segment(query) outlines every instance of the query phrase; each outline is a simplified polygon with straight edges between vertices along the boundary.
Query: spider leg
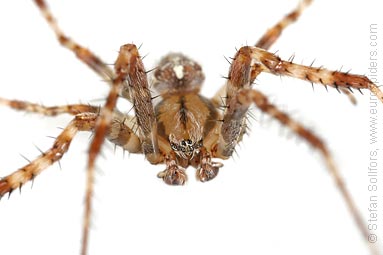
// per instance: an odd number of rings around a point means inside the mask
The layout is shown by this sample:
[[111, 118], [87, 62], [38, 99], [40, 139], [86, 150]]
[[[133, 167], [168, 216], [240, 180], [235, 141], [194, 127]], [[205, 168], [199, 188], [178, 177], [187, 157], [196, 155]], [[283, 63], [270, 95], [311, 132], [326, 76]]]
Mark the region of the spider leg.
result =
[[1, 179], [0, 180], [0, 197], [4, 196], [6, 193], [10, 193], [15, 189], [19, 188], [27, 182], [33, 179], [45, 169], [54, 163], [62, 158], [69, 148], [71, 142], [78, 131], [89, 131], [94, 126], [94, 122], [97, 117], [97, 114], [87, 113], [83, 113], [76, 116], [55, 140], [53, 146], [48, 150], [44, 152], [36, 159], [30, 162], [30, 163], [11, 174]]
[[163, 159], [158, 153], [157, 135], [156, 137], [157, 124], [155, 117], [145, 70], [136, 46], [132, 44], [127, 44], [120, 47], [120, 51], [117, 59], [115, 65], [116, 78], [113, 79], [113, 83], [105, 104], [101, 111], [96, 123], [93, 139], [88, 154], [86, 187], [85, 202], [85, 209], [83, 219], [83, 230], [81, 254], [86, 255], [88, 248], [89, 231], [92, 202], [94, 177], [95, 171], [95, 162], [105, 138], [111, 125], [113, 125], [112, 120], [113, 114], [119, 94], [120, 90], [128, 90], [132, 98], [139, 130], [140, 145], [142, 146], [142, 151], [150, 162]]
[[[94, 191], [94, 187], [93, 185], [95, 177], [95, 165], [96, 159], [100, 151], [105, 138], [107, 135], [107, 131], [110, 127], [112, 123], [113, 112], [117, 103], [118, 95], [122, 88], [122, 85], [126, 79], [126, 73], [122, 72], [117, 73], [117, 77], [112, 80], [112, 85], [109, 93], [105, 103], [100, 112], [100, 114], [95, 125], [94, 136], [89, 149], [88, 154], [86, 181], [85, 202], [85, 208], [83, 218], [83, 230], [81, 252], [82, 255], [86, 255], [88, 248], [88, 243], [90, 228], [90, 222], [92, 206], [92, 198]], [[120, 55], [122, 54], [120, 51]]]
[[375, 247], [368, 241], [369, 231], [349, 191], [346, 186], [342, 177], [336, 166], [329, 150], [324, 142], [315, 134], [298, 122], [293, 119], [287, 114], [278, 109], [276, 106], [270, 103], [265, 95], [258, 91], [253, 89], [244, 89], [237, 93], [236, 100], [239, 105], [249, 107], [253, 102], [262, 111], [268, 114], [293, 131], [321, 153], [326, 163], [328, 169], [352, 216], [361, 234], [368, 244], [372, 254], [379, 254]]
[[[113, 81], [113, 85], [107, 98], [105, 106], [100, 111], [99, 107], [84, 105], [80, 104], [76, 105], [72, 105], [48, 107], [41, 105], [15, 100], [9, 100], [0, 98], [0, 103], [8, 106], [14, 109], [38, 113], [50, 116], [67, 113], [76, 115], [75, 120], [71, 122], [61, 135], [57, 138], [58, 144], [30, 164], [1, 180], [0, 185], [0, 196], [12, 191], [16, 187], [20, 187], [27, 181], [32, 179], [44, 169], [56, 161], [60, 159], [67, 150], [70, 142], [77, 131], [91, 131], [95, 130], [95, 135], [90, 148], [88, 162], [86, 191], [83, 235], [82, 254], [86, 254], [87, 248], [91, 210], [91, 199], [93, 192], [94, 168], [95, 160], [100, 150], [102, 144], [105, 138], [122, 147], [130, 152], [137, 153], [142, 152], [141, 143], [139, 139], [131, 129], [132, 123], [132, 118], [126, 116], [114, 109], [122, 86], [126, 79], [126, 74], [122, 72], [118, 72], [118, 76]], [[83, 124], [84, 121], [80, 121], [84, 114], [89, 118], [94, 118], [88, 121], [87, 125]], [[86, 111], [86, 113], [78, 114], [78, 113]], [[57, 151], [56, 147], [62, 150]], [[67, 142], [63, 145], [60, 145], [64, 142]]]
[[245, 119], [247, 111], [247, 106], [238, 106], [236, 100], [236, 96], [239, 90], [251, 88], [252, 83], [259, 74], [263, 72], [267, 72], [276, 75], [283, 75], [307, 81], [311, 83], [319, 83], [326, 87], [329, 86], [344, 91], [354, 89], [360, 90], [363, 89], [369, 89], [383, 104], [383, 92], [372, 82], [365, 76], [353, 74], [347, 72], [331, 71], [324, 68], [318, 68], [310, 66], [305, 66], [282, 60], [278, 56], [257, 47], [245, 46], [238, 51], [234, 59], [229, 72], [227, 86], [226, 84], [225, 110], [218, 149], [218, 154], [224, 158], [230, 157], [233, 151], [235, 146], [242, 137], [245, 129]]
[[[33, 0], [41, 12], [43, 16], [56, 35], [57, 39], [61, 45], [74, 53], [78, 59], [84, 63], [99, 75], [104, 80], [112, 86], [113, 86], [112, 79], [116, 76], [112, 69], [107, 66], [101, 59], [88, 49], [79, 44], [66, 35], [61, 29], [57, 23], [45, 0]], [[130, 96], [127, 91], [122, 91], [121, 94], [126, 99], [130, 100]]]
[[[140, 141], [138, 137], [132, 129], [135, 124], [133, 117], [124, 114], [116, 110], [113, 113], [113, 120], [107, 134], [106, 138], [113, 143], [132, 153], [141, 153], [141, 148]], [[53, 106], [49, 107], [39, 104], [16, 100], [11, 100], [0, 98], [0, 104], [6, 105], [16, 110], [32, 113], [38, 113], [47, 116], [56, 116], [60, 114], [67, 114], [76, 115], [86, 113], [93, 113], [98, 115], [100, 111], [100, 107], [82, 104], [73, 104], [58, 106]]]
[[[300, 16], [305, 9], [311, 4], [313, 0], [301, 0], [296, 8], [284, 17], [266, 32], [258, 41], [255, 45], [256, 47], [261, 48], [267, 50], [273, 45], [280, 36], [285, 28], [295, 22]], [[223, 99], [226, 94], [226, 84], [221, 87], [219, 91], [215, 94], [211, 100], [218, 109], [223, 103]], [[351, 101], [355, 104], [355, 100], [352, 95], [350, 95], [349, 91], [341, 91], [349, 96]], [[256, 75], [251, 81], [254, 82]]]
[[[311, 4], [313, 0], [301, 0], [296, 8], [288, 14], [281, 20], [268, 30], [258, 41], [255, 45], [256, 47], [268, 50], [275, 42], [278, 39], [285, 28], [295, 22], [300, 16], [305, 9]], [[217, 108], [222, 106], [222, 102], [226, 92], [226, 84], [220, 88], [211, 100]], [[254, 81], [255, 77], [252, 81]]]
[[61, 114], [68, 114], [75, 115], [88, 112], [91, 113], [95, 113], [99, 112], [100, 107], [90, 105], [80, 104], [73, 104], [58, 106], [53, 106], [49, 107], [39, 104], [37, 104], [25, 101], [4, 99], [0, 97], [0, 105], [5, 105], [11, 108], [16, 110], [21, 111], [32, 113], [36, 113], [41, 114], [47, 116], [55, 116]]
[[[306, 8], [311, 4], [313, 0], [302, 0], [296, 8], [292, 12], [287, 15], [280, 21], [267, 31], [255, 45], [255, 47], [261, 48], [267, 51], [275, 42], [278, 39], [285, 28], [295, 22]], [[338, 90], [344, 93], [348, 97], [352, 104], [356, 105], [356, 99], [348, 89], [341, 88]]]
[[[7, 193], [11, 193], [14, 189], [19, 188], [27, 182], [33, 179], [44, 170], [62, 158], [62, 157], [67, 151], [72, 140], [78, 131], [93, 131], [95, 126], [96, 121], [99, 116], [97, 112], [83, 112], [78, 114], [74, 118], [55, 140], [52, 148], [42, 153], [38, 158], [11, 174], [3, 178], [0, 178], [0, 198]], [[139, 139], [131, 129], [132, 123], [131, 117], [128, 117], [116, 111], [113, 115], [113, 120], [111, 125], [107, 132], [107, 139], [113, 143], [132, 153], [141, 153], [142, 149]]]
[[159, 154], [157, 136], [157, 122], [152, 102], [152, 98], [146, 74], [146, 72], [137, 48], [134, 44], [127, 44], [122, 46], [121, 46], [119, 55], [115, 64], [116, 72], [118, 76], [122, 76], [127, 82], [123, 83], [123, 90], [127, 90], [131, 96], [139, 130], [139, 136], [142, 143], [143, 152], [148, 160], [152, 163], [163, 162], [163, 157]]
[[246, 46], [241, 48], [237, 54], [238, 60], [238, 65], [242, 60], [240, 59], [250, 58], [254, 64], [251, 68], [251, 80], [255, 79], [258, 74], [262, 72], [266, 72], [277, 75], [284, 75], [314, 83], [321, 84], [324, 86], [329, 86], [337, 89], [338, 90], [342, 89], [343, 91], [347, 90], [355, 89], [359, 90], [364, 89], [369, 89], [383, 104], [383, 92], [371, 81], [365, 76], [353, 74], [347, 72], [333, 71], [320, 67], [316, 67], [300, 65], [292, 62], [282, 60], [277, 56], [269, 52], [259, 48]]
[[280, 36], [283, 30], [288, 26], [295, 22], [306, 8], [307, 7], [312, 3], [312, 0], [301, 0], [298, 6], [291, 12], [267, 31], [258, 41], [255, 45], [256, 47], [265, 49], [266, 50], [270, 48]]
[[[242, 137], [246, 126], [246, 114], [249, 107], [254, 102], [259, 109], [275, 118], [284, 125], [288, 127], [314, 147], [320, 151], [334, 180], [354, 219], [360, 232], [366, 239], [368, 236], [368, 231], [361, 216], [334, 163], [330, 153], [324, 142], [309, 130], [273, 105], [269, 103], [266, 97], [258, 91], [251, 89], [252, 80], [263, 71], [269, 72], [273, 74], [286, 75], [312, 82], [318, 82], [330, 86], [344, 88], [350, 87], [359, 89], [364, 88], [369, 89], [382, 100], [382, 92], [369, 80], [363, 76], [331, 71], [325, 69], [302, 66], [281, 60], [280, 58], [264, 50], [254, 47], [243, 47], [238, 52], [236, 56], [229, 72], [229, 79], [227, 87], [226, 106], [219, 141], [217, 148], [217, 157], [226, 158], [231, 156], [235, 146]], [[375, 248], [370, 246], [372, 251]], [[377, 254], [374, 250], [372, 254]]]

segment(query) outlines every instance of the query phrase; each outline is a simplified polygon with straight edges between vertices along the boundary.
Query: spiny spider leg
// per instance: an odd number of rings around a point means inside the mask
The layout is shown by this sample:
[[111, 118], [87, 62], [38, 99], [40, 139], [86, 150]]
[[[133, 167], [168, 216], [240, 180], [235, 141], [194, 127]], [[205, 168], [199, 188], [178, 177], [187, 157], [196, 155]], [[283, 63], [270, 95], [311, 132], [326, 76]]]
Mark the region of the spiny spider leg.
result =
[[163, 158], [159, 154], [157, 136], [157, 123], [152, 102], [152, 98], [146, 74], [146, 72], [137, 48], [134, 44], [128, 44], [121, 46], [119, 55], [115, 64], [116, 75], [125, 77], [126, 82], [123, 83], [123, 90], [129, 91], [135, 112], [139, 129], [139, 136], [142, 142], [143, 153], [144, 153], [149, 162], [154, 163], [162, 162]]
[[296, 8], [277, 23], [266, 32], [258, 41], [255, 45], [256, 47], [261, 48], [268, 50], [275, 42], [278, 39], [285, 28], [295, 22], [306, 8], [312, 3], [312, 0], [302, 0]]
[[[295, 9], [288, 14], [284, 17], [272, 27], [267, 30], [265, 34], [261, 37], [255, 45], [255, 47], [261, 48], [267, 50], [278, 40], [282, 33], [285, 28], [295, 22], [300, 17], [302, 13], [312, 2], [312, 0], [302, 0]], [[214, 96], [212, 99], [213, 103], [218, 106], [222, 104], [222, 100], [226, 95], [226, 83]], [[354, 103], [355, 99], [350, 94], [348, 90], [342, 91], [349, 95], [351, 101]], [[251, 82], [253, 82], [259, 73], [254, 72]]]
[[350, 74], [346, 72], [332, 71], [322, 68], [317, 68], [309, 66], [305, 66], [282, 60], [278, 56], [259, 48], [249, 46], [245, 46], [238, 51], [231, 65], [226, 91], [226, 107], [221, 131], [220, 144], [218, 148], [219, 154], [223, 157], [230, 157], [237, 142], [241, 139], [245, 129], [245, 120], [247, 108], [243, 106], [237, 107], [235, 97], [239, 90], [250, 88], [253, 80], [262, 72], [266, 72], [277, 75], [284, 75], [308, 81], [312, 83], [317, 83], [339, 89], [369, 89], [383, 103], [383, 92], [365, 76]]
[[56, 106], [46, 107], [46, 106], [25, 101], [16, 100], [12, 100], [0, 98], [0, 105], [5, 105], [13, 109], [33, 113], [38, 113], [47, 116], [55, 116], [61, 114], [65, 114], [76, 115], [82, 113], [95, 113], [99, 112], [100, 108], [95, 106], [82, 104], [72, 104], [68, 105]]
[[[274, 106], [268, 102], [267, 97], [258, 91], [251, 88], [252, 79], [263, 71], [269, 72], [273, 74], [282, 74], [314, 82], [319, 82], [329, 86], [346, 88], [350, 87], [360, 89], [364, 88], [369, 89], [382, 100], [382, 93], [375, 84], [363, 76], [331, 71], [324, 69], [319, 69], [299, 65], [289, 62], [283, 61], [277, 56], [259, 48], [246, 46], [241, 48], [236, 55], [229, 72], [229, 78], [227, 88], [226, 107], [222, 124], [220, 142], [218, 145], [218, 155], [223, 158], [228, 157], [232, 154], [234, 147], [242, 138], [245, 128], [245, 119], [248, 108], [253, 102], [262, 111], [270, 115], [275, 118], [284, 125], [288, 127], [314, 147], [320, 151], [334, 180], [354, 219], [360, 232], [367, 241], [368, 234], [368, 230], [361, 216], [335, 165], [329, 151], [323, 141], [301, 124], [297, 122]], [[379, 253], [371, 243], [369, 246], [373, 254]]]
[[[131, 56], [129, 50], [126, 51], [122, 49], [120, 52], [115, 66], [117, 75], [114, 79], [104, 106], [101, 109], [99, 118], [97, 120], [94, 132], [94, 136], [90, 146], [88, 154], [85, 197], [85, 207], [83, 219], [83, 230], [81, 252], [82, 255], [86, 255], [87, 251], [90, 228], [90, 222], [92, 206], [92, 198], [94, 191], [95, 167], [96, 158], [100, 152], [102, 145], [107, 134], [107, 131], [112, 123], [112, 117], [114, 109], [115, 109], [119, 93], [122, 90], [124, 81], [126, 80], [130, 65], [135, 65], [135, 58]], [[122, 55], [126, 61], [126, 68], [119, 68], [117, 64]], [[128, 56], [124, 56], [125, 53]]]
[[[29, 164], [10, 175], [0, 180], [0, 197], [16, 188], [20, 187], [26, 182], [32, 179], [43, 170], [61, 158], [68, 149], [70, 143], [77, 131], [94, 131], [95, 135], [90, 147], [88, 162], [84, 220], [82, 254], [86, 254], [89, 234], [89, 226], [91, 211], [91, 200], [93, 192], [94, 170], [95, 161], [105, 137], [114, 143], [133, 153], [138, 153], [142, 152], [141, 142], [131, 129], [131, 124], [132, 120], [116, 110], [114, 110], [119, 93], [122, 89], [122, 85], [130, 74], [124, 71], [131, 71], [129, 68], [136, 65], [138, 55], [131, 56], [130, 47], [122, 49], [118, 61], [122, 61], [120, 56], [124, 54], [124, 62], [116, 66], [118, 75], [113, 81], [113, 85], [107, 98], [105, 106], [101, 110], [99, 115], [99, 107], [83, 105], [70, 105], [58, 107], [45, 107], [41, 105], [14, 100], [0, 99], [0, 103], [10, 106], [11, 108], [44, 114], [50, 116], [62, 113], [77, 114], [75, 118], [57, 139], [52, 149], [46, 152], [41, 156]], [[88, 112], [78, 114], [78, 111], [88, 110]], [[132, 46], [133, 53], [137, 53], [135, 46]]]
[[94, 123], [97, 118], [97, 114], [91, 113], [81, 113], [76, 116], [61, 133], [56, 139], [51, 149], [48, 150], [43, 153], [37, 158], [25, 166], [5, 177], [0, 180], [0, 197], [4, 196], [7, 192], [10, 195], [13, 190], [19, 188], [27, 182], [33, 179], [45, 169], [54, 163], [62, 158], [69, 148], [71, 142], [74, 137], [78, 131], [90, 131], [94, 127]]
[[236, 97], [236, 100], [239, 105], [248, 107], [253, 103], [263, 112], [268, 114], [279, 121], [282, 124], [288, 127], [321, 153], [324, 159], [332, 177], [346, 204], [360, 232], [371, 250], [372, 254], [379, 254], [377, 248], [368, 241], [369, 232], [364, 220], [357, 208], [355, 203], [350, 193], [345, 184], [341, 175], [336, 166], [329, 150], [323, 141], [316, 135], [300, 123], [294, 120], [287, 114], [278, 109], [276, 106], [270, 103], [265, 95], [258, 91], [253, 89], [244, 89], [239, 91]]
[[[302, 13], [312, 2], [312, 0], [302, 0], [294, 10], [288, 14], [281, 20], [278, 22], [264, 34], [261, 38], [254, 46], [260, 48], [267, 50], [273, 45], [280, 36], [285, 28], [295, 22], [299, 18]], [[349, 99], [351, 103], [355, 105], [357, 103], [355, 98], [351, 91], [346, 88], [339, 88], [339, 91], [345, 94]], [[255, 78], [251, 81], [253, 82]]]
[[[57, 39], [62, 46], [68, 49], [74, 53], [77, 57], [77, 58], [88, 66], [100, 76], [103, 77], [101, 78], [112, 86], [113, 84], [112, 79], [116, 76], [112, 69], [107, 66], [103, 61], [92, 52], [88, 49], [79, 44], [66, 35], [61, 29], [58, 25], [53, 15], [45, 1], [46, 0], [34, 0], [35, 3], [40, 10], [43, 16], [56, 35]], [[130, 97], [127, 91], [122, 91], [121, 95], [129, 101]]]
[[44, 0], [34, 0], [36, 5], [40, 10], [43, 16], [56, 35], [57, 39], [62, 46], [68, 49], [74, 53], [79, 59], [87, 65], [104, 79], [108, 81], [114, 77], [114, 73], [112, 69], [105, 65], [103, 61], [87, 49], [82, 46], [68, 37], [61, 29], [58, 25], [55, 19], [48, 6]]
[[236, 57], [240, 59], [249, 58], [252, 60], [252, 81], [260, 72], [268, 72], [277, 75], [284, 75], [314, 83], [321, 84], [326, 87], [329, 86], [338, 89], [355, 89], [359, 90], [364, 89], [369, 89], [383, 104], [383, 92], [372, 82], [365, 76], [347, 73], [349, 72], [333, 71], [319, 67], [306, 66], [297, 64], [290, 61], [284, 61], [274, 54], [259, 48], [253, 47], [242, 47], [238, 52]]
[[145, 70], [136, 46], [132, 44], [127, 44], [120, 47], [120, 51], [115, 64], [116, 79], [113, 79], [113, 83], [105, 104], [101, 111], [95, 127], [95, 134], [89, 150], [87, 166], [87, 176], [85, 200], [85, 209], [83, 221], [83, 232], [81, 254], [87, 254], [87, 249], [89, 236], [93, 189], [95, 166], [95, 162], [108, 131], [112, 123], [112, 118], [116, 105], [119, 93], [122, 90], [127, 86], [130, 94], [132, 98], [138, 125], [141, 150], [150, 162], [156, 162], [162, 161], [162, 156], [158, 153], [157, 136], [156, 132], [157, 126], [153, 107]]
[[[106, 138], [113, 143], [121, 147], [131, 153], [141, 153], [141, 145], [138, 137], [132, 129], [135, 124], [134, 117], [121, 113], [116, 109], [113, 113], [113, 120], [107, 134]], [[15, 100], [11, 100], [0, 98], [0, 103], [13, 109], [30, 113], [36, 113], [48, 116], [56, 116], [60, 114], [67, 114], [74, 115], [94, 113], [98, 115], [100, 111], [100, 107], [82, 104], [73, 104], [58, 106], [52, 106], [50, 107], [25, 101]]]
[[[82, 110], [87, 105], [82, 105], [73, 112], [72, 111], [75, 105], [70, 105], [56, 108], [61, 110], [50, 111], [55, 107], [46, 107], [39, 105], [34, 105], [34, 109], [26, 107], [26, 112], [36, 112], [44, 114], [48, 116], [53, 116], [60, 113], [67, 113], [75, 115], [75, 117], [55, 140], [54, 144], [51, 149], [45, 152], [39, 157], [20, 169], [5, 177], [0, 180], [0, 198], [7, 193], [11, 193], [16, 188], [21, 188], [27, 181], [32, 180], [45, 169], [60, 159], [68, 149], [71, 141], [78, 131], [94, 131], [96, 120], [99, 116], [98, 112], [99, 108], [97, 107], [90, 108], [91, 112], [74, 113], [78, 110]], [[113, 120], [111, 125], [107, 132], [107, 139], [113, 143], [121, 147], [131, 153], [141, 153], [141, 145], [139, 139], [131, 129], [132, 123], [132, 118], [117, 111], [113, 112]], [[20, 108], [11, 107], [20, 111]], [[72, 109], [66, 112], [65, 108]], [[38, 111], [33, 110], [38, 109]]]

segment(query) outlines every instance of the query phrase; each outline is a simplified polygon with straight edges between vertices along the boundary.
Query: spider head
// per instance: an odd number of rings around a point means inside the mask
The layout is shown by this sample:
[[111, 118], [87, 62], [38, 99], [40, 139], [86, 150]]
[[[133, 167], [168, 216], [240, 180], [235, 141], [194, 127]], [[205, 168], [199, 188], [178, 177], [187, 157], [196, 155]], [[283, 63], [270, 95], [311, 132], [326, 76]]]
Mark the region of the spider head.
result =
[[160, 62], [157, 69], [154, 71], [153, 80], [153, 87], [161, 94], [169, 94], [181, 92], [198, 92], [205, 78], [202, 72], [201, 66], [194, 61], [181, 54], [177, 53], [171, 53], [164, 57]]

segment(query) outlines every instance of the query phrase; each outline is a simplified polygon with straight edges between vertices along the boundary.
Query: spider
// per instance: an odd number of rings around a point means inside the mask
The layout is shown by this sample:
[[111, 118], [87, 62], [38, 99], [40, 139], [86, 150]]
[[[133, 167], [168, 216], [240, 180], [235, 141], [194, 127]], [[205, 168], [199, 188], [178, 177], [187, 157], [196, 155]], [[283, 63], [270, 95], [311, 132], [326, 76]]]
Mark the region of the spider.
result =
[[[257, 90], [250, 90], [250, 85], [260, 71], [268, 71], [295, 76], [292, 64], [286, 62], [287, 67], [280, 68], [279, 59], [275, 54], [255, 48], [245, 46], [240, 49], [231, 64], [231, 70], [228, 76], [228, 93], [219, 94], [211, 100], [198, 96], [197, 93], [204, 77], [198, 64], [183, 55], [175, 54], [166, 56], [152, 73], [153, 77], [152, 86], [160, 93], [163, 101], [153, 108], [149, 107], [154, 96], [148, 88], [137, 92], [135, 89], [143, 86], [142, 81], [135, 85], [134, 78], [126, 75], [127, 63], [136, 62], [139, 67], [139, 81], [145, 80], [146, 75], [141, 63], [137, 49], [132, 43], [121, 47], [119, 56], [116, 62], [116, 75], [108, 71], [104, 65], [84, 48], [80, 48], [80, 58], [102, 74], [104, 79], [109, 80], [112, 88], [107, 101], [108, 107], [99, 108], [87, 105], [76, 105], [70, 110], [75, 116], [75, 121], [59, 135], [52, 150], [43, 153], [40, 158], [48, 158], [36, 162], [56, 161], [62, 157], [72, 137], [73, 127], [91, 131], [96, 127], [104, 125], [107, 138], [116, 144], [131, 152], [143, 152], [152, 164], [165, 163], [165, 170], [158, 174], [169, 185], [185, 184], [186, 179], [185, 168], [189, 165], [197, 167], [197, 180], [208, 181], [215, 177], [223, 164], [214, 158], [227, 159], [233, 152], [235, 146], [246, 131], [245, 119], [248, 106], [253, 102], [263, 111], [271, 115], [292, 129], [323, 153], [331, 171], [335, 171], [325, 146], [317, 136], [267, 102], [267, 98]], [[134, 101], [136, 120], [120, 113], [113, 108], [118, 95]], [[334, 85], [345, 94], [350, 95], [339, 83], [346, 79], [349, 84], [360, 79], [365, 83], [362, 77], [330, 72], [330, 85]], [[94, 159], [103, 140], [101, 131], [96, 131], [90, 151], [88, 165], [89, 178], [94, 178], [89, 174], [94, 172]], [[86, 253], [87, 246], [88, 222], [90, 214], [90, 199], [93, 186], [91, 179], [87, 187], [85, 223], [83, 242], [83, 253]], [[30, 107], [24, 102], [2, 99], [3, 103], [11, 107], [34, 112], [40, 109], [48, 115], [44, 108]], [[3, 195], [20, 186], [20, 178], [15, 183], [10, 176], [2, 179], [0, 186]], [[313, 68], [312, 72], [305, 73], [303, 78], [325, 83], [326, 70]], [[268, 49], [272, 41], [267, 41], [272, 37], [266, 36], [266, 40], [257, 44], [260, 48]], [[371, 88], [381, 97], [379, 89], [370, 84]], [[332, 79], [333, 75], [341, 77], [337, 84]], [[36, 1], [41, 7], [45, 7], [44, 1]], [[232, 88], [241, 82], [243, 88]], [[61, 42], [68, 43], [65, 37], [61, 37]], [[257, 59], [249, 62], [249, 55]], [[224, 107], [224, 114], [216, 109]], [[359, 218], [357, 212], [352, 211], [354, 217]], [[277, 65], [273, 66], [270, 60], [275, 61]], [[112, 120], [108, 120], [113, 110]], [[356, 81], [357, 90], [360, 82]], [[133, 96], [136, 92], [141, 96]], [[132, 80], [125, 84], [126, 79]], [[249, 74], [245, 80], [245, 73]], [[65, 112], [68, 108], [62, 108]], [[198, 109], [193, 107], [199, 105]]]

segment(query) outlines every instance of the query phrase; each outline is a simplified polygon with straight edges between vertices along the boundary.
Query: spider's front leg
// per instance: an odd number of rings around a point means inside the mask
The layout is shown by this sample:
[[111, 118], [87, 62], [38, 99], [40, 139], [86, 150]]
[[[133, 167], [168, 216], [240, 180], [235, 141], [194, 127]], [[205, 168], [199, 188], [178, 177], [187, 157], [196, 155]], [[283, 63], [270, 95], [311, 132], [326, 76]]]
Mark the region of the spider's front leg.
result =
[[[308, 67], [281, 60], [280, 58], [264, 50], [254, 47], [243, 47], [237, 53], [230, 69], [227, 87], [226, 108], [221, 129], [221, 135], [217, 153], [222, 158], [231, 156], [235, 146], [242, 137], [245, 129], [245, 119], [247, 111], [250, 105], [254, 103], [261, 111], [268, 114], [290, 129], [320, 152], [324, 158], [330, 173], [334, 180], [336, 185], [351, 213], [361, 234], [367, 240], [369, 232], [356, 206], [350, 193], [347, 189], [339, 172], [335, 165], [330, 152], [325, 143], [311, 131], [269, 102], [266, 96], [260, 92], [251, 88], [252, 81], [263, 71], [269, 72], [274, 74], [291, 76], [312, 82], [316, 82], [337, 88], [338, 87], [362, 89], [363, 88], [370, 89], [381, 101], [383, 100], [382, 93], [375, 84], [363, 76], [345, 73], [318, 68]], [[378, 254], [373, 245], [369, 244], [372, 254]]]
[[270, 48], [280, 36], [283, 30], [288, 26], [295, 22], [306, 8], [307, 7], [311, 4], [313, 0], [301, 0], [298, 6], [281, 20], [268, 30], [258, 41], [255, 45], [257, 47], [262, 48], [266, 50]]
[[156, 133], [157, 127], [148, 84], [145, 70], [136, 46], [132, 44], [127, 44], [120, 47], [120, 51], [117, 59], [115, 63], [115, 67], [116, 77], [113, 79], [111, 88], [105, 103], [100, 112], [100, 116], [97, 120], [94, 132], [94, 137], [90, 146], [88, 155], [86, 188], [85, 201], [85, 208], [83, 220], [83, 233], [81, 255], [87, 254], [88, 248], [89, 231], [92, 202], [94, 177], [95, 173], [95, 162], [104, 141], [112, 124], [113, 116], [118, 98], [122, 90], [129, 90], [133, 102], [139, 130], [140, 148], [150, 162], [155, 163], [163, 159], [158, 155], [158, 149]]
[[[256, 47], [242, 47], [238, 52], [236, 57], [239, 57], [240, 62], [242, 58], [249, 58], [252, 62], [252, 72], [255, 77], [262, 72], [267, 72], [276, 75], [284, 75], [314, 83], [332, 87], [338, 90], [342, 90], [343, 91], [355, 89], [359, 90], [364, 89], [369, 89], [383, 104], [383, 92], [379, 89], [377, 85], [372, 82], [365, 76], [355, 74], [351, 74], [347, 72], [333, 71], [320, 67], [306, 66], [294, 63], [291, 61], [285, 61], [272, 53]], [[251, 80], [255, 80], [253, 76]]]
[[[113, 88], [113, 81], [116, 77], [116, 76], [112, 69], [106, 65], [104, 61], [97, 56], [91, 51], [85, 47], [81, 45], [64, 33], [58, 24], [54, 16], [48, 6], [45, 0], [34, 0], [35, 3], [41, 12], [41, 13], [55, 34], [58, 41], [61, 45], [69, 50], [75, 54], [78, 59], [89, 67], [97, 74], [106, 82]], [[119, 93], [125, 98], [130, 100], [129, 90], [121, 90]]]
[[117, 75], [124, 77], [123, 90], [129, 91], [130, 96], [132, 100], [139, 131], [139, 136], [141, 140], [143, 152], [150, 163], [157, 163], [161, 161], [162, 157], [159, 153], [158, 149], [157, 132], [157, 123], [152, 102], [152, 98], [146, 74], [146, 72], [137, 48], [134, 44], [126, 44], [121, 47], [119, 55], [115, 65]]
[[84, 47], [73, 40], [69, 37], [61, 30], [47, 4], [44, 0], [33, 0], [41, 12], [46, 21], [54, 32], [60, 44], [71, 51], [76, 55], [78, 59], [87, 65], [105, 80], [111, 84], [112, 79], [114, 78], [114, 74], [113, 70], [106, 65], [102, 60], [89, 50]]

